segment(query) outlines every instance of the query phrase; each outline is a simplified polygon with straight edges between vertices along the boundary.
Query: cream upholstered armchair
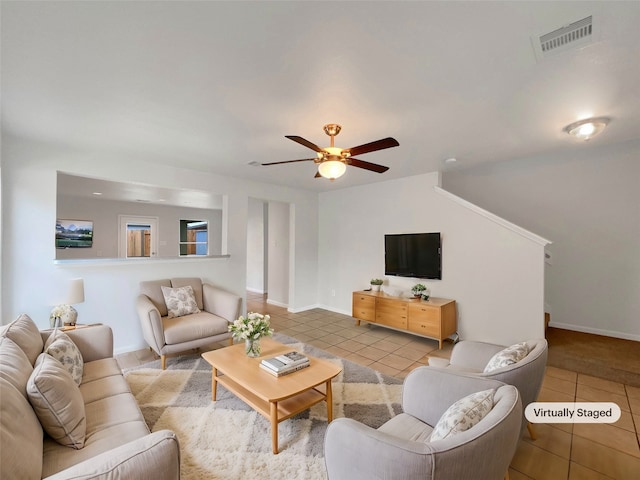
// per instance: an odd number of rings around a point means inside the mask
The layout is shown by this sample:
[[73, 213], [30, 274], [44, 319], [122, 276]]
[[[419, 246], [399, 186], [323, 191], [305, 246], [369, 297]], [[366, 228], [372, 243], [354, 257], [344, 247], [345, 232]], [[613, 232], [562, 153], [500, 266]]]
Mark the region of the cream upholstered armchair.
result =
[[526, 425], [532, 440], [536, 438], [533, 428], [524, 416], [524, 409], [531, 403], [536, 401], [544, 378], [548, 352], [548, 344], [546, 339], [534, 339], [525, 341], [528, 352], [524, 357], [512, 363], [508, 361], [493, 363], [493, 370], [489, 366], [489, 362], [501, 352], [513, 351], [517, 344], [509, 347], [487, 343], [472, 341], [461, 341], [453, 346], [450, 359], [444, 359], [433, 357], [429, 358], [429, 367], [443, 368], [449, 371], [463, 372], [485, 378], [498, 380], [518, 388], [522, 400], [523, 410], [523, 418], [522, 429]]
[[[200, 278], [176, 278], [152, 281], [144, 281], [140, 283], [140, 294], [137, 299], [136, 307], [141, 324], [144, 338], [149, 345], [161, 358], [162, 369], [166, 369], [166, 356], [172, 354], [202, 347], [226, 339], [231, 339], [231, 334], [228, 330], [229, 323], [237, 319], [241, 312], [242, 298], [236, 295], [202, 282]], [[167, 298], [170, 304], [168, 309]]]
[[[372, 480], [376, 479], [413, 480], [417, 479], [444, 480], [479, 479], [496, 480], [505, 478], [517, 445], [520, 432], [522, 410], [518, 392], [515, 387], [496, 381], [424, 367], [419, 367], [408, 374], [403, 384], [402, 401], [403, 412], [375, 430], [352, 419], [340, 418], [329, 423], [325, 437], [325, 461], [329, 480]], [[448, 426], [449, 436], [436, 434], [451, 411], [455, 412], [460, 400], [469, 395], [496, 389], [492, 394], [492, 406], [476, 424], [465, 430], [455, 432]]]

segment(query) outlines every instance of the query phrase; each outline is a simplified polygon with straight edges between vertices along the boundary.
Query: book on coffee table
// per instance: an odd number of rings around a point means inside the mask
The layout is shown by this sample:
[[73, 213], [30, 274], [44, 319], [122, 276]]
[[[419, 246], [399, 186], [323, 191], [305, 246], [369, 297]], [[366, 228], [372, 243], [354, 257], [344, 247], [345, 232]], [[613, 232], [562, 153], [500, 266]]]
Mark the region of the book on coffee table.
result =
[[260, 363], [260, 368], [266, 371], [272, 375], [278, 377], [290, 374], [308, 367], [310, 366], [310, 363], [307, 359], [307, 362], [289, 367], [281, 370], [277, 371], [273, 369], [268, 366], [269, 364], [264, 362], [264, 361]]
[[292, 351], [276, 356], [275, 358], [286, 365], [291, 366], [300, 364], [308, 362], [308, 358], [303, 354], [296, 351]]
[[277, 372], [283, 371], [302, 364], [309, 363], [309, 359], [305, 356], [296, 352], [288, 352], [274, 357], [266, 358], [261, 361], [262, 364]]

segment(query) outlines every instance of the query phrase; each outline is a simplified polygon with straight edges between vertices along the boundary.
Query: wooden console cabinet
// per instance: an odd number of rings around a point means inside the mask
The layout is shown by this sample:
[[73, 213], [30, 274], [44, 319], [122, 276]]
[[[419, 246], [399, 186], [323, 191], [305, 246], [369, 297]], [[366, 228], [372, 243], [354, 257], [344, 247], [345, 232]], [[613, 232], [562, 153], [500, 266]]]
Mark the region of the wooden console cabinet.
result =
[[456, 332], [457, 328], [456, 300], [432, 297], [427, 301], [415, 299], [390, 296], [382, 292], [364, 291], [353, 292], [352, 315], [357, 321], [358, 326], [362, 320], [372, 323], [438, 340], [440, 350], [443, 340]]

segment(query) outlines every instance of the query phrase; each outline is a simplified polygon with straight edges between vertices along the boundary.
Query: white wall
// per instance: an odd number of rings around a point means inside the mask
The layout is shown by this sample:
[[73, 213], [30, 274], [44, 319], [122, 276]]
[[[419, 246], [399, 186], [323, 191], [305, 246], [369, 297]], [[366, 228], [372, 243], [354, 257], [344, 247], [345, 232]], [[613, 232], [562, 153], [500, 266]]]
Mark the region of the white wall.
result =
[[640, 340], [640, 190], [640, 141], [634, 141], [609, 147], [598, 147], [585, 142], [580, 149], [565, 153], [511, 161], [484, 167], [443, 174], [443, 184], [446, 189], [525, 227], [554, 240], [548, 249], [552, 255], [552, 265], [547, 265], [546, 300], [551, 316], [551, 326], [629, 339]]
[[290, 274], [290, 234], [289, 230], [290, 226], [290, 208], [289, 204], [278, 202], [269, 202], [268, 207], [268, 285], [269, 285], [267, 298], [268, 303], [280, 306], [289, 307]]
[[250, 198], [248, 209], [247, 244], [247, 290], [258, 293], [266, 293], [267, 289], [266, 270], [267, 266], [266, 257], [267, 248], [265, 243], [267, 238], [266, 231], [267, 220], [266, 216], [267, 208], [265, 202], [254, 198]]
[[[2, 145], [2, 235], [2, 324], [7, 323], [23, 312], [29, 314], [41, 328], [47, 327], [56, 284], [64, 284], [68, 279], [80, 277], [85, 279], [85, 302], [77, 306], [80, 322], [105, 322], [113, 327], [117, 352], [140, 348], [144, 345], [134, 304], [139, 282], [143, 280], [184, 276], [199, 276], [244, 297], [246, 285], [247, 227], [249, 197], [255, 195], [265, 199], [295, 205], [295, 210], [291, 268], [295, 273], [288, 300], [290, 307], [299, 310], [314, 306], [317, 301], [317, 194], [299, 190], [165, 166], [118, 154], [78, 151], [48, 144], [39, 144], [4, 135]], [[116, 181], [131, 181], [175, 188], [211, 189], [227, 197], [228, 205], [227, 228], [227, 247], [229, 258], [214, 259], [145, 260], [137, 262], [67, 265], [54, 265], [55, 251], [53, 239], [56, 216], [56, 170]]]
[[385, 278], [385, 288], [408, 290], [419, 280], [384, 276], [384, 233], [441, 232], [443, 245], [443, 279], [420, 281], [429, 287], [433, 296], [456, 299], [458, 308], [458, 330], [461, 338], [509, 344], [516, 341], [543, 337], [544, 242], [535, 241], [497, 223], [434, 189], [439, 183], [438, 173], [433, 173], [320, 194], [319, 301], [327, 309], [350, 314], [352, 291], [368, 287], [369, 280], [374, 277]]

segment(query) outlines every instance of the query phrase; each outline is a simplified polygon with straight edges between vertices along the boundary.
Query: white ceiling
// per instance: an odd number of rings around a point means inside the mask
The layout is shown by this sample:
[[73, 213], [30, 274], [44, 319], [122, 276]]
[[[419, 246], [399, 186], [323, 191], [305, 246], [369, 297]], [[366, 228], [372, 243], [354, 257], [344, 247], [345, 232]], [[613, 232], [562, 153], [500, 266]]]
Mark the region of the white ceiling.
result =
[[[640, 2], [186, 2], [16, 2], [2, 1], [2, 133], [92, 152], [99, 151], [166, 164], [320, 191], [451, 168], [467, 168], [479, 164], [627, 141], [640, 138]], [[390, 166], [388, 173], [379, 174], [351, 167], [339, 180], [312, 179], [316, 169], [311, 162], [264, 167], [249, 164], [313, 157], [313, 152], [283, 137], [297, 134], [319, 145], [329, 145], [321, 127], [328, 122], [344, 126], [335, 143], [344, 149], [392, 135], [401, 146], [360, 156], [362, 160]], [[593, 14], [597, 40], [589, 45], [537, 61], [530, 39]], [[561, 131], [565, 125], [589, 116], [609, 116], [613, 120], [603, 134], [587, 143], [574, 140]], [[444, 166], [443, 159], [457, 157], [455, 167]]]

